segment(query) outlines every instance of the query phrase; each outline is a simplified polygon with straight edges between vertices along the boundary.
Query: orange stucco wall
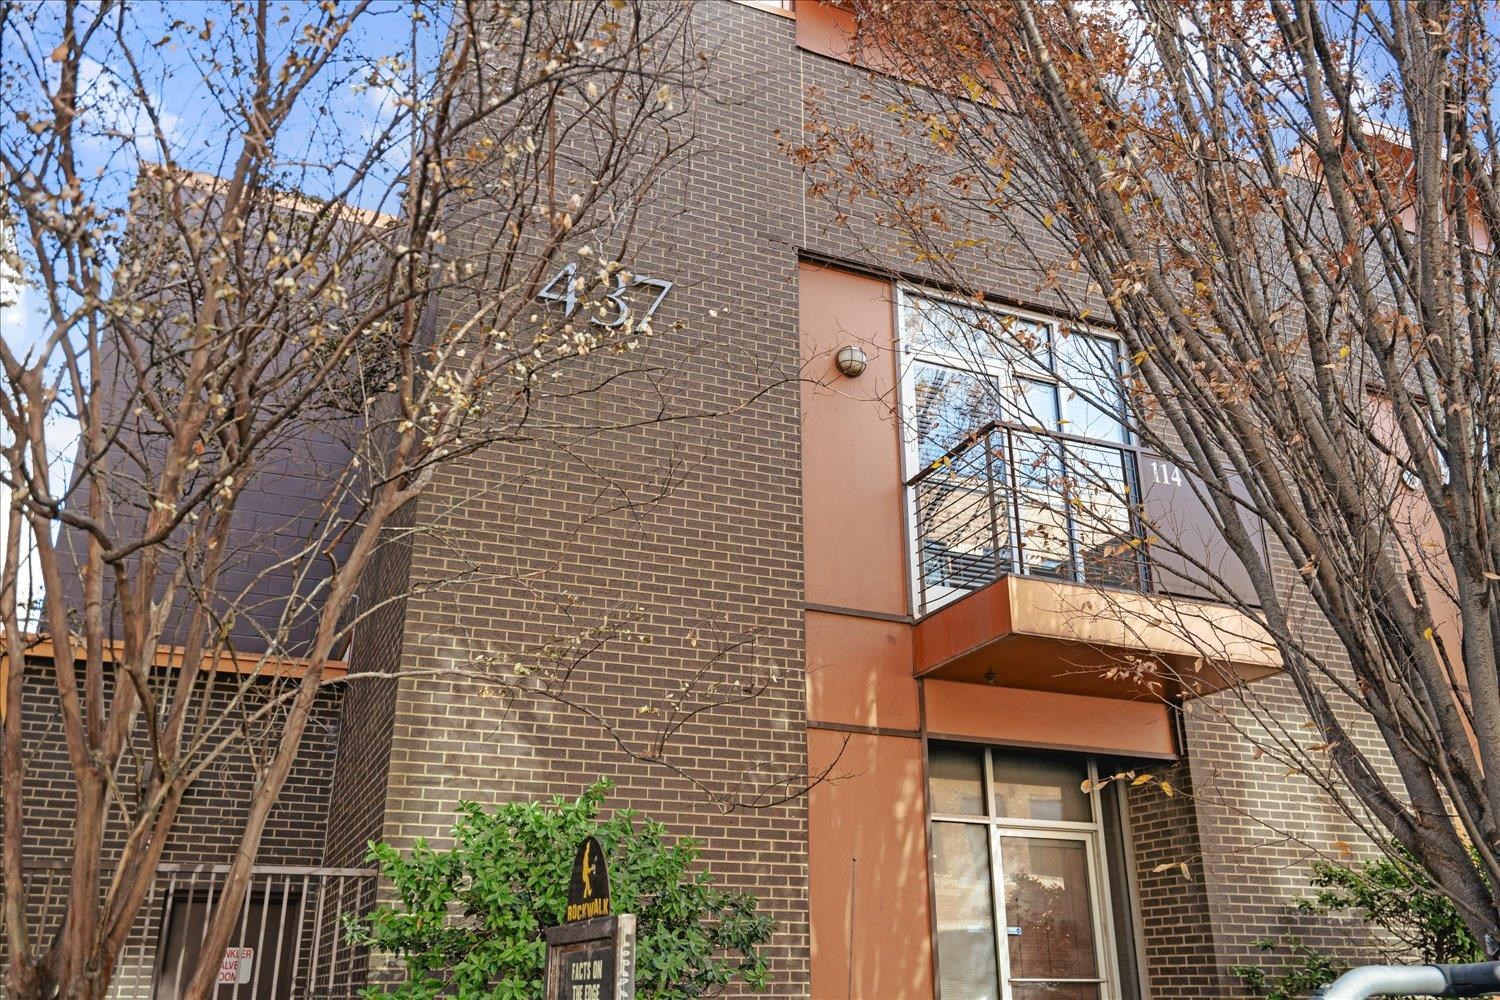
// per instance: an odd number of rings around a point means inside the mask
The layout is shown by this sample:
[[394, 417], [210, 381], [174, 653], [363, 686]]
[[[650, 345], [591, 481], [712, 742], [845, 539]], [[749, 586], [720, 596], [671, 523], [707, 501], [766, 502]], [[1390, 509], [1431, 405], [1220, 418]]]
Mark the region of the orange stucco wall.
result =
[[[895, 614], [907, 613], [904, 507], [899, 433], [897, 429], [897, 365], [890, 283], [806, 263], [799, 271], [803, 369], [803, 450], [806, 598], [809, 602]], [[846, 343], [863, 347], [869, 359], [867, 370], [856, 379], [840, 376], [833, 357]]]
[[921, 743], [917, 739], [817, 731], [809, 733], [809, 763], [817, 770], [834, 763], [833, 778], [810, 791], [809, 816], [811, 943], [811, 996], [818, 998], [909, 998], [933, 996]]
[[[832, 769], [809, 794], [809, 862], [813, 997], [930, 997], [933, 993], [922, 733], [990, 742], [1170, 756], [1174, 741], [1166, 709], [1158, 703], [915, 679], [914, 627], [909, 620], [907, 532], [899, 414], [898, 358], [891, 283], [815, 264], [803, 264], [798, 274], [803, 368], [802, 415], [808, 750], [813, 775]], [[839, 374], [833, 357], [846, 343], [865, 349], [869, 367], [856, 379]], [[925, 686], [925, 728], [919, 684]]]
[[1174, 737], [1168, 708], [1163, 703], [1149, 700], [1123, 700], [941, 681], [926, 681], [924, 690], [927, 730], [934, 736], [953, 736], [995, 743], [1086, 750], [1095, 752], [1170, 757], [1175, 755]]
[[[904, 731], [907, 735], [881, 735], [814, 728], [808, 733], [809, 761], [815, 775], [832, 765], [829, 779], [814, 788], [809, 797], [809, 860], [813, 997], [928, 997], [932, 995], [922, 746], [910, 624], [808, 609], [806, 619], [808, 716], [810, 727], [829, 725]], [[907, 613], [905, 518], [899, 431], [896, 423], [898, 382], [891, 284], [844, 271], [804, 263], [799, 274], [800, 323], [802, 335], [805, 594], [809, 604], [895, 616]], [[840, 375], [833, 358], [846, 343], [862, 347], [869, 365], [857, 379]], [[856, 907], [853, 919], [854, 962], [850, 961], [851, 897]]]
[[808, 611], [806, 619], [808, 718], [814, 722], [915, 731], [920, 725], [916, 682], [913, 677], [912, 626], [901, 623], [879, 621]]
[[852, 12], [817, 0], [798, 0], [795, 6], [795, 15], [797, 22], [796, 40], [799, 47], [826, 56], [848, 62], [853, 60], [854, 54], [852, 41], [855, 31], [855, 20]]

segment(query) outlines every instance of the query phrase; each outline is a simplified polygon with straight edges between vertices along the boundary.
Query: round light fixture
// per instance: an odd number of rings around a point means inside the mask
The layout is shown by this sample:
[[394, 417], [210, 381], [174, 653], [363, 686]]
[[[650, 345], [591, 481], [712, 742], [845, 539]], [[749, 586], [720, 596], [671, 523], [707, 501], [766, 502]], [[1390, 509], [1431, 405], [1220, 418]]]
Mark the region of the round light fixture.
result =
[[859, 376], [866, 369], [868, 360], [864, 350], [852, 344], [841, 347], [836, 356], [836, 363], [839, 370], [843, 375], [853, 378]]

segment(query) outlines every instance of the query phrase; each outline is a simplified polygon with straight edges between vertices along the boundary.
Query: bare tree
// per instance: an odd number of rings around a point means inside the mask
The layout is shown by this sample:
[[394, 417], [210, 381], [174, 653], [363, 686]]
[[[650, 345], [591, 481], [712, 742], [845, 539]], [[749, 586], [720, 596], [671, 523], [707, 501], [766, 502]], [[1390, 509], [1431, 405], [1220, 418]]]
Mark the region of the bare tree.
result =
[[[287, 8], [253, 0], [214, 8], [6, 0], [0, 7], [0, 227], [5, 264], [28, 300], [27, 329], [0, 344], [3, 483], [10, 491], [0, 603], [5, 645], [0, 700], [5, 990], [10, 997], [102, 998], [193, 784], [230, 753], [251, 752], [257, 779], [201, 955], [220, 954], [236, 920], [266, 823], [298, 755], [314, 704], [354, 629], [381, 606], [356, 600], [376, 555], [414, 531], [405, 515], [441, 468], [483, 448], [545, 437], [556, 398], [590, 393], [627, 375], [664, 290], [628, 271], [638, 213], [691, 146], [685, 99], [705, 72], [682, 6], [618, 0], [557, 5], [363, 2]], [[65, 908], [55, 929], [28, 907], [24, 797], [31, 775], [21, 725], [29, 684], [41, 684], [66, 744], [73, 822]], [[569, 671], [600, 645], [632, 636], [631, 616], [603, 608], [587, 626], [532, 654], [533, 670], [476, 655], [469, 677], [567, 702]], [[758, 693], [753, 677], [721, 690], [713, 658], [749, 640], [729, 635], [661, 721], [661, 742], [629, 751], [656, 760], [675, 726]], [[260, 537], [245, 504], [291, 477], [309, 486], [309, 499], [270, 540]], [[183, 995], [202, 998], [213, 985], [216, 963], [201, 962]], [[77, 449], [58, 447], [57, 425], [76, 427]], [[22, 592], [34, 574], [46, 599]], [[642, 420], [685, 417], [666, 408]]]
[[[982, 275], [998, 267], [1029, 272], [1039, 295], [1071, 323], [1111, 325], [1124, 342], [1126, 403], [1143, 444], [1185, 468], [1248, 586], [1239, 590], [1180, 538], [1174, 555], [1217, 600], [1237, 606], [1269, 636], [1310, 717], [1312, 730], [1297, 734], [1264, 710], [1262, 742], [1323, 785], [1377, 843], [1393, 840], [1415, 856], [1477, 936], [1500, 936], [1500, 714], [1497, 515], [1500, 511], [1500, 347], [1496, 341], [1497, 267], [1488, 236], [1500, 221], [1494, 98], [1497, 35], [1485, 9], [1462, 3], [1171, 3], [1141, 0], [1121, 5], [979, 1], [952, 5], [856, 4], [854, 52], [875, 71], [859, 86], [883, 127], [851, 125], [828, 113], [826, 95], [811, 94], [807, 133], [789, 147], [810, 172], [811, 184], [871, 246], [906, 258], [907, 268], [982, 300]], [[1129, 505], [1153, 548], [1175, 544], [1116, 478], [1109, 503]], [[983, 330], [1010, 351], [1029, 348], [1012, 329]], [[1334, 648], [1309, 639], [1330, 629]]]

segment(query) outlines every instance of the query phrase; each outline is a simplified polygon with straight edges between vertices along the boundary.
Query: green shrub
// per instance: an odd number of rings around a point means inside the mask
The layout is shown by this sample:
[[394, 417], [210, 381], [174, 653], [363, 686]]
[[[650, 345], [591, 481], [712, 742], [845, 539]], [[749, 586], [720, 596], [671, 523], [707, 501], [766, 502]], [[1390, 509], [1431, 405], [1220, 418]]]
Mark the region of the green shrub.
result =
[[1298, 901], [1298, 906], [1306, 912], [1322, 914], [1343, 910], [1357, 910], [1365, 922], [1382, 931], [1397, 943], [1392, 953], [1401, 958], [1414, 958], [1424, 963], [1475, 962], [1484, 960], [1483, 950], [1465, 925], [1448, 896], [1432, 891], [1413, 857], [1394, 844], [1387, 856], [1350, 866], [1321, 861], [1314, 863], [1310, 881], [1315, 890], [1312, 896]]
[[1300, 940], [1293, 938], [1282, 944], [1274, 940], [1262, 939], [1255, 942], [1255, 948], [1268, 953], [1284, 950], [1292, 959], [1279, 976], [1269, 976], [1262, 967], [1245, 965], [1232, 967], [1231, 972], [1236, 975], [1252, 994], [1265, 1000], [1306, 1000], [1319, 987], [1330, 983], [1345, 971], [1345, 967], [1336, 963], [1327, 956], [1303, 944]]
[[[1384, 959], [1395, 962], [1443, 963], [1484, 961], [1483, 949], [1468, 930], [1448, 897], [1432, 891], [1414, 859], [1396, 844], [1385, 856], [1348, 866], [1320, 860], [1312, 865], [1312, 894], [1297, 901], [1298, 909], [1314, 915], [1353, 910], [1392, 944]], [[1260, 966], [1242, 965], [1230, 969], [1254, 995], [1269, 1000], [1300, 1000], [1338, 977], [1348, 966], [1292, 938], [1284, 942], [1258, 940], [1254, 946], [1267, 953], [1284, 952], [1290, 961], [1279, 975], [1270, 976]]]
[[637, 915], [637, 993], [644, 998], [675, 1000], [716, 994], [736, 980], [758, 990], [766, 985], [767, 965], [759, 950], [773, 933], [772, 919], [757, 913], [754, 896], [717, 888], [708, 873], [691, 870], [699, 858], [699, 846], [688, 838], [667, 842], [665, 826], [627, 810], [599, 819], [609, 783], [601, 780], [572, 802], [556, 797], [550, 804], [512, 803], [489, 811], [472, 802], [460, 803], [450, 850], [434, 850], [421, 841], [407, 853], [382, 843], [373, 845], [369, 856], [394, 885], [399, 903], [381, 907], [350, 928], [352, 939], [396, 956], [405, 968], [406, 981], [392, 988], [369, 988], [364, 996], [404, 1000], [451, 996], [471, 1000], [535, 1000], [543, 995], [544, 929], [562, 922], [572, 864], [578, 844], [589, 834], [598, 838], [607, 858], [614, 912]]

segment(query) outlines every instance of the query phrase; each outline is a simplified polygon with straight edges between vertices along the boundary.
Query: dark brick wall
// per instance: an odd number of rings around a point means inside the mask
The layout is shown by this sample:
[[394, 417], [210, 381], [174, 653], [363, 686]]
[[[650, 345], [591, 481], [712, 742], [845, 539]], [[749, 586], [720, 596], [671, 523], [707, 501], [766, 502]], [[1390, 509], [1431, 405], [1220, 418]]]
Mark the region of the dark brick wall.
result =
[[[713, 57], [712, 92], [693, 107], [692, 126], [701, 138], [693, 159], [667, 180], [642, 225], [633, 271], [673, 281], [675, 286], [654, 321], [658, 335], [627, 363], [653, 369], [577, 399], [555, 401], [537, 424], [565, 429], [525, 443], [494, 447], [442, 472], [419, 508], [410, 570], [415, 587], [463, 577], [408, 601], [403, 669], [422, 670], [494, 658], [527, 661], [537, 644], [581, 634], [608, 615], [632, 620], [631, 632], [651, 640], [611, 641], [572, 671], [558, 699], [529, 694], [510, 699], [482, 682], [404, 678], [397, 693], [382, 836], [399, 843], [446, 836], [459, 798], [488, 802], [575, 794], [601, 775], [618, 783], [610, 805], [638, 809], [703, 842], [705, 864], [722, 882], [754, 891], [778, 923], [771, 958], [774, 996], [805, 996], [808, 989], [805, 803], [725, 807], [726, 802], [780, 797], [805, 776], [799, 437], [797, 300], [794, 228], [801, 214], [796, 173], [776, 153], [774, 132], [796, 126], [797, 59], [791, 21], [730, 3], [698, 5], [699, 45]], [[717, 699], [768, 680], [763, 694], [698, 716], [668, 740], [660, 762], [632, 756], [648, 749], [686, 683], [691, 697]], [[648, 423], [660, 404], [694, 419]], [[600, 433], [576, 428], [640, 421], [643, 427]]]
[[[31, 663], [24, 688], [23, 727], [28, 773], [25, 790], [27, 858], [38, 862], [67, 859], [72, 853], [72, 785], [54, 684], [44, 674], [51, 666]], [[328, 784], [338, 741], [340, 695], [329, 690], [317, 702], [305, 736], [303, 750], [270, 817], [258, 862], [287, 864], [319, 864], [323, 850]], [[209, 767], [184, 798], [175, 834], [164, 855], [164, 862], [229, 862], [241, 831], [256, 770], [246, 743], [241, 742]], [[128, 802], [139, 783], [138, 762], [144, 758], [145, 744], [138, 739], [125, 755], [116, 779]], [[225, 678], [218, 682], [208, 704], [209, 718], [224, 715], [237, 679]], [[125, 832], [117, 812], [106, 839], [106, 858], [117, 852]], [[253, 710], [283, 681], [261, 681], [245, 700]], [[280, 736], [280, 727], [274, 724], [256, 729], [248, 745], [264, 745]]]
[[[37, 939], [45, 942], [60, 922], [66, 863], [73, 852], [73, 808], [71, 775], [61, 729], [55, 685], [44, 673], [51, 670], [50, 664], [29, 663], [22, 707], [24, 742], [28, 768], [25, 790], [25, 859], [31, 869], [27, 891]], [[328, 690], [318, 699], [304, 739], [303, 750], [267, 823], [257, 863], [317, 865], [323, 856], [329, 780], [338, 739], [340, 693]], [[231, 861], [243, 825], [257, 772], [248, 746], [268, 743], [280, 736], [280, 726], [273, 724], [255, 729], [250, 744], [241, 743], [213, 764], [185, 796], [174, 831], [162, 858], [165, 864], [222, 864]], [[140, 954], [155, 954], [145, 943], [154, 940], [160, 913], [142, 910], [124, 965], [136, 974]], [[139, 764], [147, 750], [139, 737], [125, 755], [116, 777], [123, 796], [131, 803], [139, 785]], [[209, 718], [222, 716], [230, 702], [235, 679], [220, 679], [209, 701]], [[105, 866], [118, 856], [126, 829], [117, 811], [105, 837]], [[245, 701], [252, 707], [262, 702], [281, 681], [260, 681]], [[168, 884], [166, 875], [158, 882], [158, 890]], [[0, 796], [13, 791], [0, 787]]]
[[324, 863], [331, 866], [361, 865], [369, 842], [381, 836], [397, 684], [395, 678], [360, 676], [365, 674], [392, 674], [400, 668], [406, 619], [406, 591], [410, 579], [412, 506], [398, 511], [384, 533], [357, 594], [354, 615], [358, 616], [348, 653], [350, 676], [343, 698], [340, 739], [329, 792]]
[[[1169, 799], [1154, 784], [1130, 790], [1129, 808], [1138, 875], [1142, 941], [1151, 994], [1153, 998], [1217, 996], [1225, 985], [1223, 973], [1210, 958], [1214, 947], [1213, 927], [1202, 866], [1203, 850], [1197, 824], [1190, 767], [1182, 763], [1159, 773], [1174, 785], [1178, 793]], [[1172, 866], [1161, 871], [1153, 870], [1162, 865]], [[1186, 874], [1178, 865], [1187, 864]]]

